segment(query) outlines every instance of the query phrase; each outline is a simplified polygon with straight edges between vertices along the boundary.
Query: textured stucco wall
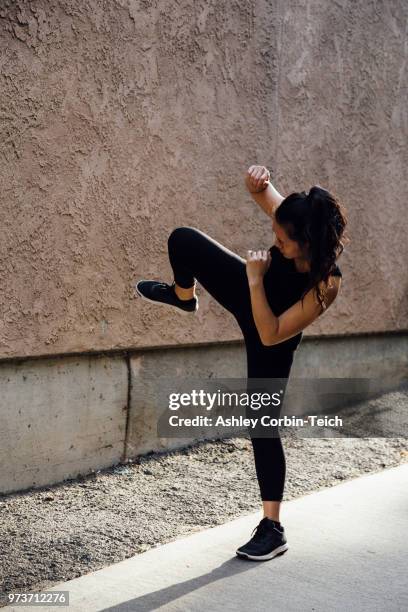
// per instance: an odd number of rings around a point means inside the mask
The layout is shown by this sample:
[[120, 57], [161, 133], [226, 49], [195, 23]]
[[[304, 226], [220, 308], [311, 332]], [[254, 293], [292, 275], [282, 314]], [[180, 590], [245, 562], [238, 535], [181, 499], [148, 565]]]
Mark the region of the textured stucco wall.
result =
[[335, 304], [305, 334], [350, 333], [408, 328], [407, 227], [407, 187], [406, 30], [408, 6], [404, 1], [376, 2], [219, 2], [204, 1], [166, 2], [122, 0], [48, 0], [5, 2], [0, 4], [1, 84], [1, 176], [0, 358], [128, 347], [164, 346], [241, 338], [236, 321], [201, 289], [198, 317], [184, 317], [133, 298], [133, 279], [148, 278], [171, 280], [166, 236], [178, 225], [195, 225], [243, 256], [247, 248], [271, 246], [270, 221], [245, 193], [242, 176], [251, 163], [264, 163], [272, 169], [274, 183], [283, 195], [318, 183], [337, 193], [349, 211], [351, 243], [339, 261], [344, 277], [342, 292]]

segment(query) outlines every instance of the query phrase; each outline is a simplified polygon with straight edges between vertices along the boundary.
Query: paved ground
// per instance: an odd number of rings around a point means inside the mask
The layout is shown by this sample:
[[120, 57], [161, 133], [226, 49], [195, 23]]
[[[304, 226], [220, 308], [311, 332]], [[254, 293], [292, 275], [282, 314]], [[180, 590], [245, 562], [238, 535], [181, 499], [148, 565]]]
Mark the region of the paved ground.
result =
[[[407, 577], [408, 557], [406, 538], [408, 531], [408, 464], [350, 480], [342, 484], [313, 493], [285, 503], [284, 512], [289, 549], [284, 555], [265, 562], [254, 562], [237, 559], [234, 549], [245, 542], [262, 515], [257, 512], [169, 543], [92, 573], [54, 586], [50, 591], [68, 590], [70, 595], [70, 611], [91, 612], [99, 610], [138, 611], [163, 610], [167, 612], [259, 610], [335, 612], [351, 609], [355, 612], [400, 611], [408, 609]], [[48, 606], [35, 609], [49, 611], [62, 609]], [[7, 606], [7, 610], [23, 610], [23, 607]]]
[[[205, 529], [224, 524], [257, 511], [261, 505], [251, 443], [248, 436], [200, 442], [181, 449], [137, 457], [132, 463], [113, 467], [47, 487], [0, 496], [0, 609], [8, 602], [7, 593], [40, 591], [120, 562], [137, 554]], [[324, 430], [322, 438], [304, 438], [304, 429], [283, 428], [281, 432], [286, 458], [285, 503], [316, 491], [362, 475], [394, 467], [408, 460], [407, 437], [385, 437], [367, 436], [367, 423], [376, 431], [386, 425], [383, 418], [390, 414], [399, 427], [393, 434], [407, 432], [402, 416], [408, 414], [408, 388], [391, 390], [375, 400], [365, 401], [351, 407], [345, 423], [357, 428], [360, 438], [325, 437], [333, 434]], [[286, 520], [283, 510], [282, 521]]]

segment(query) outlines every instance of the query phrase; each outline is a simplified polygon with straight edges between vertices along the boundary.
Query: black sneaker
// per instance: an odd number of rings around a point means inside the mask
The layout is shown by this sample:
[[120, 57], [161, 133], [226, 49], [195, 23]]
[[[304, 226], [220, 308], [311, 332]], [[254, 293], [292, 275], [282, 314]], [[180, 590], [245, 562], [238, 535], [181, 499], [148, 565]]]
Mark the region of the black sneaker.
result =
[[164, 282], [160, 282], [152, 280], [141, 280], [135, 284], [135, 289], [138, 295], [147, 300], [152, 302], [159, 303], [178, 308], [184, 312], [197, 312], [198, 308], [198, 299], [194, 297], [188, 300], [181, 300], [176, 294], [174, 289], [175, 285], [175, 281], [170, 285]]
[[282, 526], [279, 527], [272, 519], [264, 517], [253, 531], [256, 531], [255, 535], [245, 544], [236, 550], [236, 553], [239, 557], [254, 560], [269, 560], [276, 556], [284, 553], [288, 548], [287, 540]]

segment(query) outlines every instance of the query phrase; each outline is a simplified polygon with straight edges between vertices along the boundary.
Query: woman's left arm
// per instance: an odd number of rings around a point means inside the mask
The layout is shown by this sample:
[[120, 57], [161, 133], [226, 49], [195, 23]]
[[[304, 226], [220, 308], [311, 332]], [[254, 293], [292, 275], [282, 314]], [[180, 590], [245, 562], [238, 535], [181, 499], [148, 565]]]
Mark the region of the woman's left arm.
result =
[[[330, 276], [324, 299], [325, 308], [323, 309], [318, 302], [315, 288], [310, 289], [306, 294], [302, 304], [301, 299], [278, 317], [274, 315], [267, 300], [263, 283], [263, 276], [269, 265], [270, 261], [265, 254], [262, 260], [258, 251], [258, 255], [249, 256], [247, 263], [247, 271], [253, 317], [262, 343], [266, 346], [278, 344], [298, 334], [314, 321], [327, 309], [337, 296], [341, 282], [341, 276]], [[324, 287], [323, 281], [320, 286]]]

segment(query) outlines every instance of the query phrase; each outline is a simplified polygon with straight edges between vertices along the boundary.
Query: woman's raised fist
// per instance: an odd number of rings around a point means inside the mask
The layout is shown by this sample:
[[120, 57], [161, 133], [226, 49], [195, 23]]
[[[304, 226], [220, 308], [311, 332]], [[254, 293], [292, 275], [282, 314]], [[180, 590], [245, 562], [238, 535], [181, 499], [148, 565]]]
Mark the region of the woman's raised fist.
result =
[[249, 192], [254, 193], [260, 192], [266, 189], [268, 185], [270, 178], [270, 173], [268, 169], [264, 166], [257, 165], [253, 165], [248, 168], [245, 177], [245, 181], [247, 188]]

